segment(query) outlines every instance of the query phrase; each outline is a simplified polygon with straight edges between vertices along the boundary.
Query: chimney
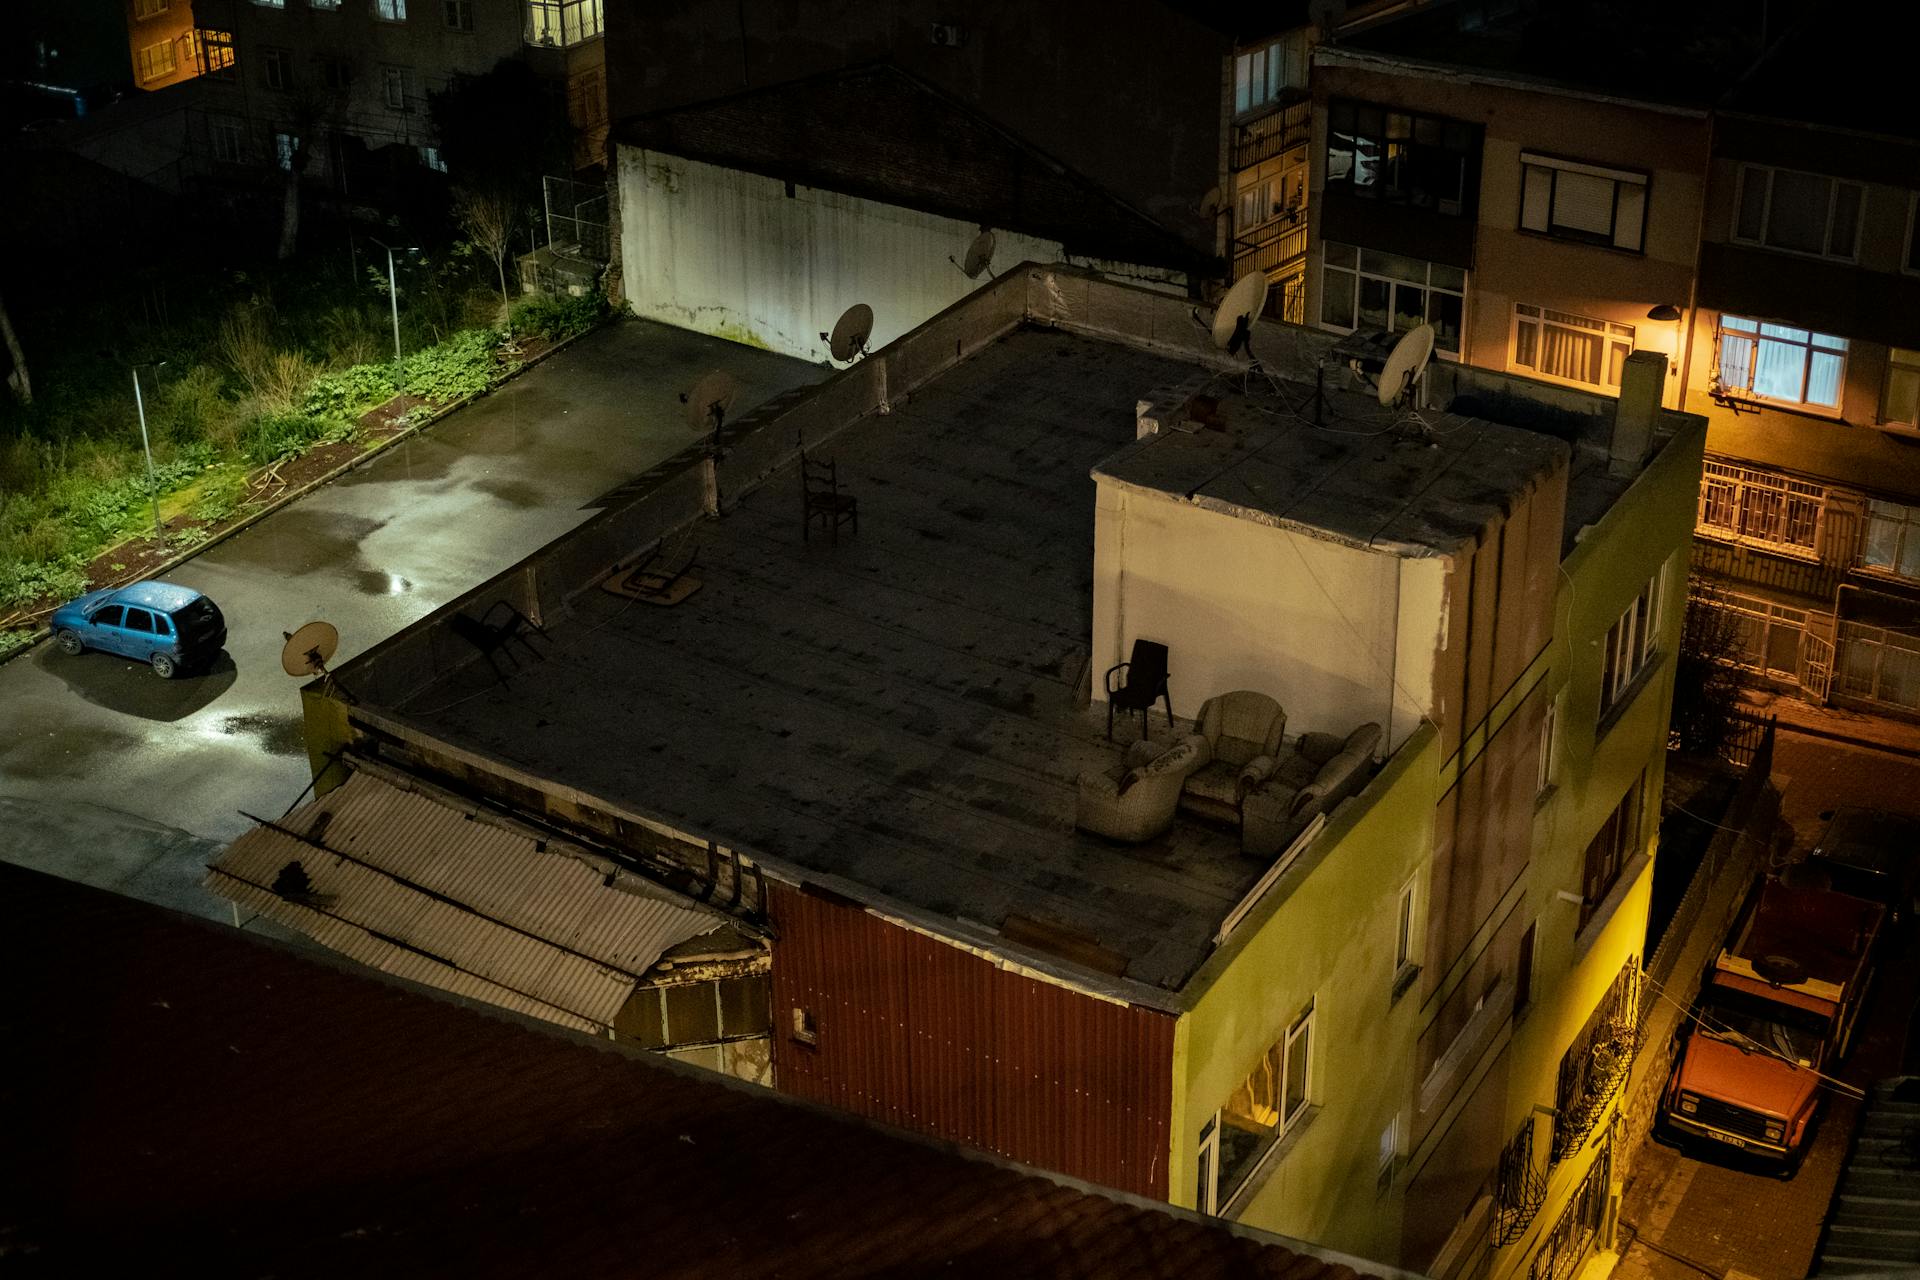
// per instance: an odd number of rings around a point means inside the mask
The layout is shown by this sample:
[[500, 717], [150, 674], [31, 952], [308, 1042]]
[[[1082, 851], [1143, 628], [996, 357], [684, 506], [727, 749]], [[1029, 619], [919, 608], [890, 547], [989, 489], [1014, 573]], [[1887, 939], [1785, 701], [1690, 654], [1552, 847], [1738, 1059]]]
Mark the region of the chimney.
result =
[[1619, 477], [1631, 477], [1639, 471], [1650, 448], [1655, 424], [1662, 410], [1662, 397], [1668, 366], [1668, 356], [1659, 350], [1637, 350], [1628, 355], [1622, 372], [1621, 389], [1616, 405], [1610, 448], [1609, 474]]

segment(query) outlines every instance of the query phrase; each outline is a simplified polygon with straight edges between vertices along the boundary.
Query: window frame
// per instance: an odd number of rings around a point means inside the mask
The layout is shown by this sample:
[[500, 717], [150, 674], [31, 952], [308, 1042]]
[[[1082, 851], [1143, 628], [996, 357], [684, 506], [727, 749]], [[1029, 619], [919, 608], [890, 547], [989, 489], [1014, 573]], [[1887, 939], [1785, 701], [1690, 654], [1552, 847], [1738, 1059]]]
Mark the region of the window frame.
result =
[[1420, 969], [1420, 951], [1418, 931], [1418, 890], [1419, 878], [1416, 874], [1401, 887], [1396, 899], [1393, 986], [1399, 991], [1402, 980]]
[[261, 49], [263, 81], [268, 89], [277, 92], [291, 92], [294, 84], [293, 64], [291, 51], [267, 45]]
[[[1366, 254], [1384, 252], [1332, 241], [1322, 241], [1320, 255], [1321, 285], [1317, 326], [1329, 332], [1352, 333], [1359, 329], [1361, 291], [1366, 280], [1389, 287], [1387, 312], [1390, 332], [1400, 332], [1391, 328], [1392, 319], [1401, 313], [1398, 304], [1400, 287], [1421, 290], [1424, 295], [1422, 315], [1426, 323], [1434, 323], [1433, 297], [1437, 294], [1459, 299], [1460, 319], [1456, 327], [1455, 342], [1461, 350], [1442, 346], [1441, 328], [1436, 324], [1435, 356], [1444, 359], [1458, 360], [1462, 358], [1466, 334], [1466, 297], [1471, 281], [1467, 270], [1420, 259], [1426, 270], [1426, 283], [1421, 284], [1366, 268]], [[1326, 305], [1331, 295], [1333, 274], [1349, 277], [1347, 287], [1353, 324], [1345, 327], [1326, 319]], [[1457, 288], [1433, 283], [1435, 268], [1460, 272], [1461, 285]], [[1337, 264], [1332, 259], [1334, 250], [1352, 251], [1353, 265]]]
[[1657, 646], [1665, 614], [1664, 587], [1668, 569], [1664, 562], [1610, 626], [1603, 641], [1598, 724], [1603, 733], [1617, 711], [1630, 703], [1644, 673], [1652, 668], [1661, 651]]
[[[1882, 380], [1881, 396], [1876, 417], [1876, 426], [1883, 430], [1904, 434], [1920, 434], [1920, 350], [1888, 346], [1887, 367]], [[1913, 378], [1914, 389], [1912, 397], [1914, 412], [1910, 418], [1896, 417], [1890, 410], [1894, 378], [1903, 371]]]
[[275, 167], [282, 172], [291, 173], [293, 169], [293, 160], [300, 148], [301, 140], [298, 135], [283, 127], [275, 127], [273, 132], [274, 144]]
[[372, 11], [376, 21], [391, 23], [405, 23], [408, 19], [407, 0], [373, 0]]
[[1600, 909], [1618, 886], [1621, 877], [1638, 850], [1644, 848], [1646, 829], [1646, 773], [1644, 769], [1632, 782], [1584, 848], [1582, 859], [1579, 917], [1575, 929], [1576, 936], [1587, 928], [1600, 914]]
[[1546, 699], [1543, 712], [1537, 761], [1537, 776], [1536, 797], [1543, 796], [1555, 787], [1559, 770], [1558, 727], [1561, 695], [1554, 695]]
[[[1916, 573], [1903, 573], [1901, 569], [1910, 535], [1920, 548], [1920, 506], [1869, 498], [1865, 520], [1865, 527], [1856, 561], [1857, 567], [1867, 573], [1895, 578], [1905, 581], [1920, 581], [1920, 564], [1915, 565]], [[1885, 564], [1870, 563], [1866, 556], [1873, 543], [1875, 526], [1883, 522], [1896, 524], [1890, 561]], [[1920, 552], [1916, 552], [1915, 560], [1920, 562]]]
[[233, 79], [236, 60], [232, 32], [217, 29], [196, 27], [193, 32], [196, 61], [200, 75], [226, 80]]
[[382, 103], [390, 111], [405, 113], [410, 111], [407, 89], [407, 68], [387, 65], [381, 67]]
[[[1304, 89], [1309, 51], [1305, 48], [1304, 33], [1292, 32], [1252, 48], [1238, 49], [1230, 57], [1233, 86], [1232, 116], [1237, 121], [1263, 114], [1279, 102], [1287, 91]], [[1253, 95], [1253, 69], [1257, 58], [1261, 74], [1259, 78], [1263, 95], [1256, 100]]]
[[[1526, 372], [1527, 376], [1600, 394], [1618, 394], [1620, 382], [1612, 375], [1623, 372], [1625, 360], [1637, 349], [1637, 326], [1597, 317], [1587, 316], [1539, 304], [1515, 301], [1512, 305], [1508, 349], [1508, 369]], [[1545, 347], [1545, 332], [1549, 327], [1601, 341], [1602, 381], [1597, 383], [1558, 375], [1524, 363], [1520, 360], [1520, 340], [1522, 328], [1533, 328], [1536, 359]], [[1588, 322], [1589, 327], [1569, 324], [1553, 316]], [[1618, 330], [1625, 330], [1625, 352], [1615, 350], [1623, 339]]]
[[237, 116], [215, 115], [208, 118], [208, 128], [212, 157], [216, 162], [237, 164], [244, 163], [246, 151], [244, 122]]
[[[1858, 261], [1862, 224], [1865, 220], [1867, 191], [1866, 184], [1829, 174], [1780, 166], [1741, 162], [1737, 171], [1729, 239], [1732, 243], [1810, 258], [1853, 263]], [[1830, 183], [1826, 215], [1822, 230], [1822, 251], [1815, 251], [1772, 243], [1767, 238], [1772, 227], [1773, 197], [1776, 176], [1781, 173], [1820, 179]], [[1851, 187], [1857, 192], [1850, 246], [1845, 254], [1832, 252], [1835, 215], [1842, 186]], [[1741, 221], [1747, 198], [1749, 181], [1757, 174], [1765, 174], [1766, 190], [1762, 197], [1758, 238], [1742, 235]]]
[[[138, 81], [144, 85], [176, 74], [178, 70], [177, 52], [171, 37], [137, 49], [135, 56], [135, 68]], [[165, 65], [161, 67], [157, 52], [164, 52]]]
[[170, 11], [171, 0], [133, 0], [133, 17], [135, 21], [145, 21], [165, 14]]
[[[1844, 413], [1851, 339], [1778, 321], [1724, 312], [1716, 316], [1713, 355], [1713, 393], [1748, 400], [1819, 416], [1839, 419]], [[1757, 390], [1764, 344], [1796, 348], [1804, 352], [1800, 367], [1800, 399], [1790, 399]], [[1835, 405], [1805, 399], [1811, 385], [1816, 355], [1839, 360]], [[1748, 347], [1744, 381], [1737, 383], [1727, 381], [1729, 342], [1745, 342]], [[1807, 334], [1806, 341], [1766, 332], [1768, 326]], [[1814, 339], [1824, 339], [1839, 346], [1822, 345]]]
[[443, 23], [447, 30], [468, 34], [474, 32], [473, 0], [443, 0]]
[[[1644, 257], [1651, 200], [1651, 173], [1591, 163], [1539, 152], [1523, 151], [1519, 158], [1521, 169], [1516, 229], [1526, 234], [1618, 251]], [[1613, 183], [1609, 230], [1604, 235], [1569, 224], [1555, 223], [1560, 173], [1572, 173]], [[1528, 225], [1529, 168], [1549, 174], [1543, 225], [1537, 227]], [[1639, 212], [1637, 220], [1631, 220], [1631, 243], [1622, 243], [1622, 206], [1624, 186], [1639, 188]]]
[[[1314, 1111], [1314, 1025], [1317, 1014], [1317, 997], [1287, 1021], [1279, 1038], [1265, 1049], [1233, 1093], [1252, 1087], [1264, 1070], [1277, 1062], [1278, 1071], [1272, 1071], [1275, 1123], [1233, 1170], [1222, 1169], [1222, 1134], [1231, 1097], [1204, 1122], [1197, 1145], [1198, 1206], [1202, 1212], [1214, 1213], [1229, 1207], [1251, 1185], [1272, 1154]], [[1295, 1045], [1301, 1045], [1300, 1087], [1297, 1105], [1291, 1105]], [[1225, 1179], [1230, 1172], [1234, 1176], [1230, 1184]]]
[[[1414, 112], [1364, 100], [1340, 98], [1329, 101], [1323, 174], [1325, 189], [1351, 198], [1377, 200], [1448, 218], [1474, 218], [1478, 203], [1478, 160], [1481, 149], [1477, 127], [1471, 122], [1429, 113]], [[1443, 198], [1438, 185], [1425, 191], [1425, 179], [1439, 175], [1435, 155], [1458, 159], [1455, 195]], [[1362, 182], [1362, 143], [1374, 143], [1373, 173]], [[1335, 177], [1334, 156], [1344, 151], [1349, 157], [1343, 176]], [[1434, 140], [1422, 140], [1421, 133], [1430, 125]], [[1336, 138], [1348, 138], [1350, 148], [1337, 147]], [[1376, 138], [1369, 117], [1377, 117], [1378, 134]]]

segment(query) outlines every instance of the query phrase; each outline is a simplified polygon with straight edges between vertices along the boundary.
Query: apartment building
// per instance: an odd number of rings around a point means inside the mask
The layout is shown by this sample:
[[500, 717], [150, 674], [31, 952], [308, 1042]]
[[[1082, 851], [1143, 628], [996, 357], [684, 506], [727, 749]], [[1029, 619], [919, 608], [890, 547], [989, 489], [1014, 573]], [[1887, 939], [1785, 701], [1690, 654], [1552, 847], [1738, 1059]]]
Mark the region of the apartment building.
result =
[[192, 0], [124, 0], [134, 84], [141, 90], [156, 91], [201, 75], [206, 66], [222, 67], [231, 61], [231, 50], [203, 56], [194, 20]]
[[1232, 280], [1256, 270], [1269, 277], [1268, 316], [1296, 324], [1304, 320], [1312, 101], [1307, 90], [1311, 53], [1319, 29], [1311, 25], [1304, 7], [1275, 6], [1272, 27], [1239, 36], [1229, 57], [1223, 87], [1223, 133], [1227, 172], [1219, 202], [1210, 212], [1224, 221], [1223, 256], [1230, 264]]
[[[1920, 136], [1874, 86], [1901, 73], [1881, 54], [1839, 47], [1817, 27], [1802, 32], [1728, 96], [1716, 119], [1701, 237], [1698, 298], [1688, 317], [1686, 404], [1711, 422], [1695, 561], [1723, 585], [1715, 603], [1740, 622], [1741, 659], [1757, 676], [1806, 696], [1902, 714], [1920, 712], [1920, 507], [1920, 223]], [[1902, 48], [1904, 22], [1875, 48]]]
[[[1060, 266], [1014, 267], [816, 389], [726, 420], [718, 441], [663, 464], [595, 519], [303, 691], [320, 797], [281, 824], [333, 845], [310, 815], [346, 777], [382, 771], [730, 913], [770, 947], [773, 1088], [1099, 1183], [1423, 1272], [1566, 1275], [1600, 1236], [1619, 1175], [1610, 1141], [1644, 926], [1677, 629], [1704, 427], [1658, 404], [1658, 361], [1630, 360], [1621, 400], [1469, 367], [1434, 378], [1419, 420], [1344, 385], [1313, 386], [1333, 336], [1262, 321], [1253, 340], [1275, 382], [1251, 381], [1192, 324], [1189, 301]], [[1142, 783], [1169, 810], [1160, 833], [1115, 840], [1079, 827], [1137, 730], [1108, 737], [1105, 674], [1145, 638], [1169, 647], [1171, 715], [1150, 717], [1154, 749], [1186, 740], [1205, 704], [1251, 709], [1294, 783], [1205, 818]], [[833, 463], [860, 521], [829, 539], [803, 524], [799, 451]], [[675, 604], [635, 604], [630, 569], [657, 548], [688, 568]], [[496, 673], [476, 643], [517, 613], [521, 669]]]

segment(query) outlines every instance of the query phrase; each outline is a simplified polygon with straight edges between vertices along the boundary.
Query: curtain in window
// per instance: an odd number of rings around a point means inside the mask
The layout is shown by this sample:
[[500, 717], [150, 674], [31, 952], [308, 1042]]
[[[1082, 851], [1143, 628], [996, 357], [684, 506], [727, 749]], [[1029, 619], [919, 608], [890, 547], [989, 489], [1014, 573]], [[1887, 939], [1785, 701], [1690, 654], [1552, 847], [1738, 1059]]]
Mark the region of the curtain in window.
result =
[[1603, 341], [1599, 335], [1580, 332], [1552, 325], [1541, 325], [1539, 334], [1537, 370], [1546, 376], [1597, 384], [1602, 378]]
[[1812, 352], [1805, 399], [1807, 403], [1832, 408], [1839, 408], [1844, 362], [1840, 356], [1816, 350]]
[[1770, 398], [1791, 401], [1801, 400], [1806, 369], [1807, 349], [1796, 344], [1764, 340], [1759, 343], [1752, 384], [1755, 393]]

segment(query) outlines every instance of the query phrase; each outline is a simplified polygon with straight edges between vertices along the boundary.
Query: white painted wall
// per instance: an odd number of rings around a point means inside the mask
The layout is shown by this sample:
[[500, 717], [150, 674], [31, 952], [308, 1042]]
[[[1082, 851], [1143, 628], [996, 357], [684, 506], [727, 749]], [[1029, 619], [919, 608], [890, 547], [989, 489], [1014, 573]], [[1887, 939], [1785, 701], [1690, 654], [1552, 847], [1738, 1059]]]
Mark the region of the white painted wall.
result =
[[[871, 347], [884, 346], [987, 282], [968, 279], [948, 258], [961, 259], [980, 228], [972, 224], [801, 185], [790, 198], [782, 181], [623, 145], [617, 151], [624, 287], [634, 314], [814, 361], [828, 358], [821, 336], [848, 306], [865, 301], [876, 313]], [[1068, 262], [1059, 244], [996, 228], [995, 273], [1025, 261]], [[1187, 278], [1180, 272], [1079, 259], [1074, 263], [1184, 295]]]
[[1395, 749], [1431, 710], [1435, 642], [1441, 633], [1446, 561], [1438, 558], [1405, 559], [1214, 511], [1102, 476], [1097, 489], [1093, 625], [1094, 699], [1105, 699], [1103, 675], [1140, 637], [1168, 644], [1174, 707], [1182, 718], [1193, 718], [1207, 697], [1237, 689], [1254, 689], [1276, 698], [1288, 714], [1288, 732], [1344, 732], [1371, 720], [1387, 729], [1387, 750]]

